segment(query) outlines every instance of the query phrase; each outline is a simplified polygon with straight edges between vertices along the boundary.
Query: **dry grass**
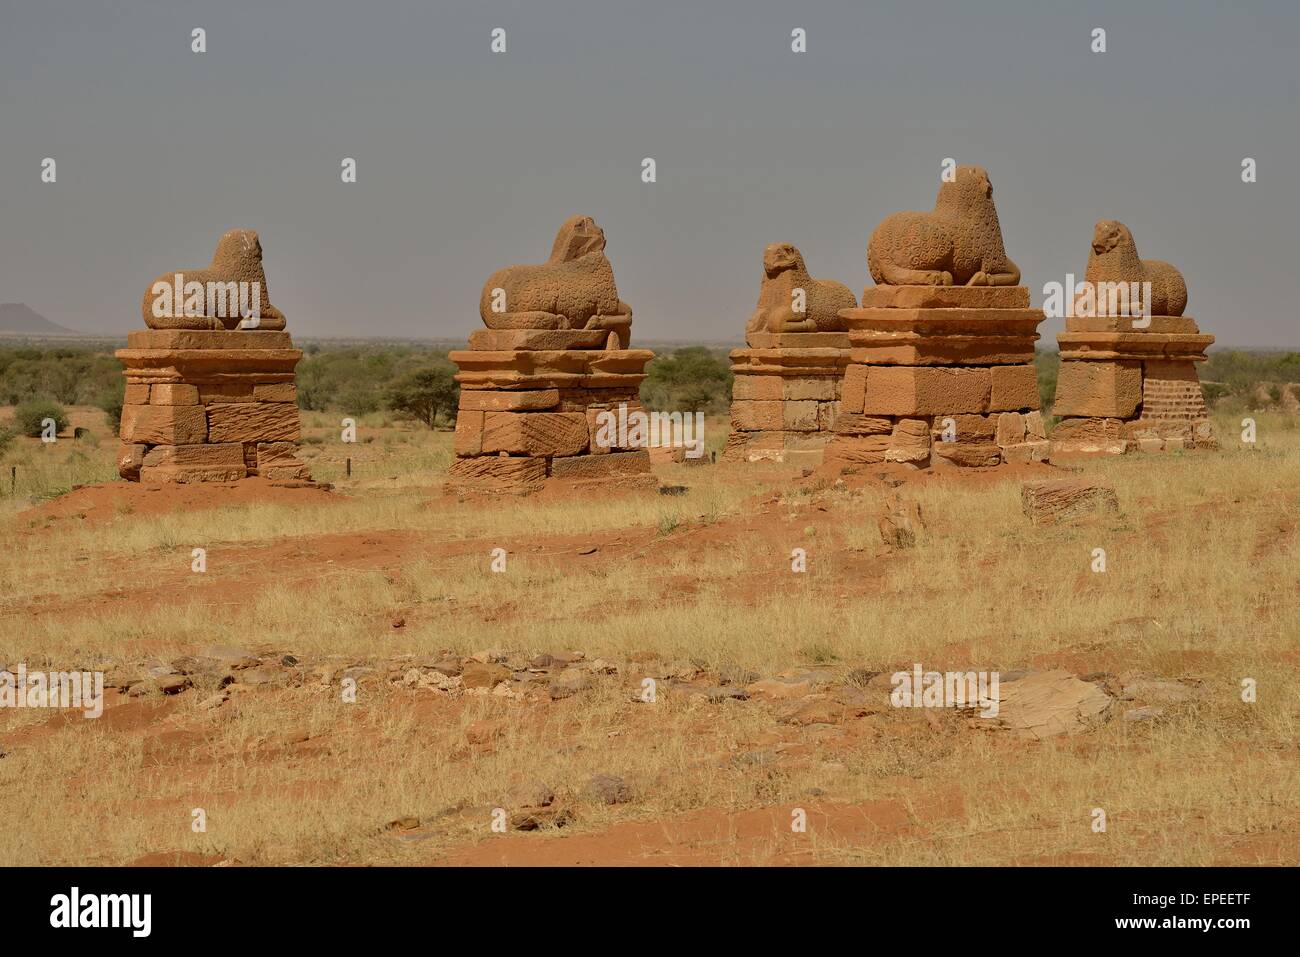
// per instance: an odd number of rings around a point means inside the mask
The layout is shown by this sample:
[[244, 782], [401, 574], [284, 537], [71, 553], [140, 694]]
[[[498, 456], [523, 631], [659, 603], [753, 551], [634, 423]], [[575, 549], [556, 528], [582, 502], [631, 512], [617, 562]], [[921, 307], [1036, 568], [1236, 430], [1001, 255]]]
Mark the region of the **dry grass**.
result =
[[[581, 809], [568, 833], [604, 834], [632, 822], [819, 802], [899, 805], [910, 825], [869, 831], [818, 829], [799, 847], [818, 863], [993, 863], [1049, 861], [1186, 864], [1296, 861], [1300, 835], [1296, 734], [1300, 592], [1297, 588], [1300, 434], [1289, 419], [1259, 415], [1259, 448], [1234, 444], [1236, 423], [1218, 422], [1223, 453], [1128, 457], [1086, 465], [1114, 481], [1122, 512], [1075, 526], [1032, 528], [1020, 514], [1018, 482], [927, 481], [903, 490], [920, 501], [928, 524], [915, 550], [883, 555], [874, 521], [884, 490], [795, 487], [790, 470], [664, 466], [660, 478], [691, 487], [684, 496], [458, 502], [438, 495], [450, 437], [366, 422], [374, 440], [343, 448], [324, 416], [307, 417], [313, 473], [339, 482], [343, 503], [256, 505], [91, 522], [34, 520], [27, 499], [112, 475], [112, 444], [10, 448], [23, 488], [0, 504], [0, 661], [50, 667], [164, 660], [219, 642], [355, 663], [494, 648], [534, 652], [574, 649], [623, 663], [623, 673], [570, 700], [536, 703], [487, 697], [443, 698], [375, 680], [349, 705], [331, 683], [243, 693], [218, 710], [200, 708], [201, 693], [126, 706], [144, 713], [139, 728], [79, 719], [51, 728], [44, 713], [0, 713], [0, 809], [19, 826], [0, 830], [0, 864], [127, 861], [150, 851], [186, 850], [260, 863], [425, 862], [489, 838], [489, 813], [514, 785], [542, 779]], [[773, 674], [794, 667], [888, 671], [904, 666], [1139, 672], [1200, 682], [1206, 693], [1150, 722], [1113, 721], [1090, 735], [1036, 744], [973, 732], [951, 721], [863, 719], [846, 727], [781, 725], [772, 706], [665, 695], [654, 707], [632, 702], [643, 657]], [[636, 803], [604, 808], [577, 796], [589, 775], [609, 770], [637, 784]], [[786, 859], [789, 836], [712, 849], [719, 863]], [[467, 744], [466, 726], [502, 719], [502, 733], [489, 748]], [[410, 814], [424, 822], [416, 840], [399, 840], [383, 825]], [[779, 761], [736, 765], [734, 756], [779, 747]], [[500, 545], [510, 553], [506, 574], [489, 572], [489, 552]], [[208, 549], [207, 575], [189, 573], [190, 549]], [[1259, 680], [1259, 703], [1239, 701], [1242, 677]], [[807, 550], [808, 574], [790, 573], [791, 549]], [[190, 831], [193, 807], [208, 811], [207, 834]], [[1090, 831], [1094, 807], [1107, 810], [1107, 834]], [[1106, 549], [1107, 572], [1089, 571], [1094, 548]], [[392, 548], [362, 555], [366, 539]]]

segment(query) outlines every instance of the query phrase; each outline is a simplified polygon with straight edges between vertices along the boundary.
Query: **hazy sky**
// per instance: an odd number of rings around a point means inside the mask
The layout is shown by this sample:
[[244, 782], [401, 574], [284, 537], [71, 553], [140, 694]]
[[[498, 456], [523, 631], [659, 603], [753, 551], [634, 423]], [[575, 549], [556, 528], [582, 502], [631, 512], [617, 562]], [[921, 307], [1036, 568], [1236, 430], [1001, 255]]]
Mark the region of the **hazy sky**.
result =
[[[1223, 345], [1300, 346], [1296, 301], [1300, 220], [1300, 2], [1029, 0], [1022, 2], [733, 2], [274, 0], [0, 2], [0, 301], [24, 301], [54, 322], [97, 333], [140, 327], [139, 299], [158, 273], [206, 265], [221, 232], [243, 226], [261, 232], [271, 297], [299, 336], [380, 335], [463, 338], [480, 325], [477, 296], [486, 277], [503, 264], [544, 261], [561, 221], [580, 212], [603, 225], [621, 297], [634, 308], [633, 340], [739, 339], [758, 294], [763, 246], [781, 240], [800, 246], [814, 276], [839, 278], [857, 293], [870, 281], [863, 256], [871, 229], [891, 211], [932, 207], [944, 157], [988, 168], [1009, 254], [1040, 303], [1043, 283], [1083, 272], [1095, 220], [1116, 217], [1132, 228], [1143, 257], [1171, 260], [1187, 277], [1190, 314]], [[340, 182], [341, 158], [357, 158], [358, 183]], [[1241, 182], [1242, 157], [1258, 160], [1258, 183]], [[642, 157], [656, 158], [658, 182], [641, 183]], [[42, 158], [57, 160], [57, 184], [40, 182]], [[207, 29], [207, 53], [190, 52], [192, 28]], [[807, 30], [808, 53], [790, 52], [793, 28]], [[1092, 28], [1107, 30], [1107, 53], [1090, 52]], [[492, 28], [506, 29], [507, 53], [490, 52]], [[1043, 324], [1049, 343], [1062, 324]]]

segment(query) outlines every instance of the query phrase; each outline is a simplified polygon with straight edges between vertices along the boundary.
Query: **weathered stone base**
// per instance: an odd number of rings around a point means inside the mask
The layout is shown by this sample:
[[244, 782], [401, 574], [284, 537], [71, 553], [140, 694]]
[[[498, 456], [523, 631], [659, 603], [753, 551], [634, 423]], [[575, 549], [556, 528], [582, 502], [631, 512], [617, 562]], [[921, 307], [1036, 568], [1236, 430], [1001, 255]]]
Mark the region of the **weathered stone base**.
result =
[[812, 465], [819, 463], [839, 411], [843, 375], [850, 357], [847, 335], [834, 333], [796, 333], [788, 334], [750, 334], [751, 348], [734, 350], [730, 356], [734, 378], [731, 411], [731, 430], [723, 454], [724, 460], [793, 462]]
[[301, 356], [286, 332], [259, 330], [146, 330], [129, 333], [127, 348], [115, 353], [123, 365], [127, 384], [120, 428], [119, 474], [128, 480], [148, 483], [234, 481], [254, 474], [278, 480], [310, 481], [309, 471], [296, 455], [300, 435], [294, 369]]
[[840, 312], [850, 326], [851, 362], [844, 375], [834, 437], [826, 449], [826, 459], [846, 466], [893, 462], [917, 467], [991, 467], [999, 464], [1047, 460], [1048, 447], [1041, 417], [1034, 356], [1037, 327], [1045, 318], [1042, 312], [1028, 308], [1028, 290], [1023, 287], [869, 287], [863, 292], [863, 307]]
[[[456, 457], [448, 472], [450, 486], [491, 490], [524, 491], [541, 487], [548, 479], [625, 484], [652, 481], [649, 452], [642, 446], [619, 445], [617, 435], [602, 435], [599, 412], [640, 411], [639, 388], [646, 364], [654, 355], [648, 350], [608, 349], [511, 349], [472, 349], [449, 353], [461, 371], [456, 376], [461, 388], [454, 443]], [[519, 338], [520, 343], [552, 345], [552, 337]], [[495, 344], [502, 337], [480, 338], [471, 344]]]
[[1194, 364], [1205, 359], [1204, 352], [1214, 337], [1200, 334], [1191, 317], [1152, 317], [1148, 330], [1133, 330], [1131, 318], [1088, 318], [1068, 319], [1066, 331], [1059, 336], [1062, 358], [1053, 413], [1061, 418], [1052, 433], [1053, 454], [1122, 454], [1134, 451], [1163, 451], [1218, 448]]

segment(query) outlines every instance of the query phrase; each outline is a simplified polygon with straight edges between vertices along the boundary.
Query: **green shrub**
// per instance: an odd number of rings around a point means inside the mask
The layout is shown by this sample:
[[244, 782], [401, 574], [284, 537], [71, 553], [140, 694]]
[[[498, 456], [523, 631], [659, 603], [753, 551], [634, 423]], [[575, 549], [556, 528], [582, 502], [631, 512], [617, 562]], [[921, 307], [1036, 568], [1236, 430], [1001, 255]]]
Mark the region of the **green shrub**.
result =
[[1201, 384], [1203, 398], [1207, 406], [1214, 406], [1217, 402], [1230, 394], [1230, 390], [1226, 384], [1217, 382], [1203, 382]]
[[647, 377], [642, 384], [640, 396], [645, 407], [654, 411], [678, 411], [687, 412], [706, 411], [721, 412], [726, 410], [730, 403], [733, 377], [725, 356], [716, 354], [705, 347], [694, 346], [676, 349], [672, 354], [657, 357], [647, 367]]
[[120, 422], [124, 403], [125, 389], [125, 380], [117, 382], [117, 386], [101, 394], [97, 399], [95, 403], [105, 414], [112, 431], [117, 432], [120, 427]]
[[68, 427], [68, 417], [62, 406], [48, 399], [37, 399], [22, 403], [15, 409], [15, 418], [20, 434], [34, 438], [41, 437], [46, 419], [53, 419], [59, 432], [65, 431]]
[[449, 366], [432, 366], [408, 372], [386, 388], [384, 395], [385, 407], [402, 417], [421, 422], [430, 428], [435, 426], [440, 415], [453, 419], [458, 402], [459, 390]]

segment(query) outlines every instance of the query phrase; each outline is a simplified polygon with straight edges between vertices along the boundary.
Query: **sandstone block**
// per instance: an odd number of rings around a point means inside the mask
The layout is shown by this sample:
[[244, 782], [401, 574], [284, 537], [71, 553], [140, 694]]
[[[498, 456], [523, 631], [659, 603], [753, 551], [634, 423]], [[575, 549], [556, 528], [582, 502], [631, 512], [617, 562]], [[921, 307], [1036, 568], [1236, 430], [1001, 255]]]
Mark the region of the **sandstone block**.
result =
[[859, 413], [847, 413], [841, 410], [835, 421], [835, 431], [847, 435], [864, 435], [887, 434], [893, 431], [893, 420], [887, 417], [869, 416]]
[[477, 456], [483, 453], [483, 438], [485, 415], [484, 411], [468, 410], [462, 408], [457, 415], [453, 445], [455, 456]]
[[904, 418], [896, 421], [891, 431], [890, 442], [891, 448], [929, 448], [932, 443], [930, 423], [923, 419]]
[[299, 410], [296, 405], [285, 403], [238, 403], [234, 404], [214, 404], [207, 407], [210, 439], [214, 442], [246, 442], [297, 441], [300, 436]]
[[994, 366], [989, 370], [991, 390], [989, 412], [1032, 410], [1039, 409], [1040, 399], [1037, 383], [1036, 368], [1033, 364], [1020, 365]]
[[1140, 360], [1120, 360], [1116, 361], [1066, 361], [1061, 363], [1053, 411], [1057, 416], [1093, 418], [1111, 417], [1124, 419], [1133, 415], [1142, 399], [1142, 364]]
[[999, 308], [1019, 309], [1028, 308], [1030, 303], [1029, 289], [1024, 286], [941, 286], [877, 285], [864, 288], [860, 303], [861, 307], [916, 308]]
[[1016, 445], [1024, 442], [1027, 434], [1027, 427], [1024, 415], [1016, 412], [1004, 412], [997, 415], [997, 422], [995, 442], [1000, 446]]
[[1015, 444], [1000, 446], [1002, 454], [1003, 461], [1010, 464], [1023, 464], [1031, 462], [1046, 462], [1049, 457], [1051, 443], [1045, 440], [1031, 440]]
[[247, 470], [242, 463], [237, 466], [187, 466], [173, 465], [143, 466], [140, 472], [140, 481], [145, 484], [151, 484], [217, 482], [233, 482], [247, 477]]
[[949, 443], [986, 444], [995, 441], [998, 415], [966, 414], [935, 416], [929, 430], [935, 443], [945, 442]]
[[550, 465], [550, 476], [557, 478], [579, 480], [646, 473], [650, 472], [650, 455], [648, 450], [613, 452], [598, 456], [582, 455], [552, 458]]
[[233, 467], [243, 469], [245, 464], [243, 445], [238, 443], [207, 443], [180, 446], [162, 445], [153, 447], [145, 454], [143, 462], [144, 467], [171, 466]]
[[134, 444], [120, 443], [118, 457], [118, 472], [122, 478], [132, 481], [138, 480], [141, 466], [142, 467], [147, 446], [140, 444]]
[[149, 404], [150, 391], [150, 385], [146, 384], [130, 383], [126, 385], [123, 402], [124, 406], [135, 405], [145, 405]]
[[1072, 478], [1066, 479], [1031, 482], [1021, 486], [1023, 512], [1036, 524], [1064, 521], [1092, 512], [1117, 512], [1119, 507], [1118, 498], [1113, 487], [1098, 479]]
[[151, 386], [150, 399], [150, 404], [168, 406], [196, 406], [200, 404], [198, 387], [183, 383], [158, 383]]
[[731, 407], [731, 420], [732, 428], [737, 431], [781, 431], [784, 427], [784, 402], [764, 400], [733, 400]]
[[126, 443], [153, 445], [185, 445], [202, 443], [208, 439], [208, 420], [202, 408], [194, 406], [151, 406], [124, 406], [121, 419], [120, 436]]
[[486, 412], [521, 411], [545, 411], [555, 409], [560, 403], [559, 389], [510, 391], [498, 390], [461, 390], [458, 407], [462, 410]]
[[1051, 437], [1053, 441], [1105, 445], [1113, 444], [1124, 438], [1122, 431], [1123, 423], [1118, 419], [1093, 417], [1095, 418], [1066, 418], [1057, 423], [1053, 429]]
[[585, 413], [527, 412], [486, 412], [483, 430], [482, 451], [486, 453], [506, 452], [513, 455], [556, 456], [575, 455], [587, 450], [589, 441], [587, 418]]
[[204, 405], [219, 404], [253, 403], [254, 382], [250, 379], [239, 381], [232, 381], [217, 383], [203, 383], [199, 385], [200, 404]]
[[1025, 412], [1026, 433], [1031, 440], [1042, 440], [1046, 438], [1046, 431], [1041, 412], [1039, 411]]
[[254, 384], [253, 389], [253, 397], [256, 402], [274, 402], [297, 403], [296, 385], [292, 382], [279, 382], [275, 383]]
[[940, 461], [963, 467], [986, 467], [998, 465], [1001, 460], [1001, 451], [996, 444], [989, 442], [945, 442], [939, 441], [932, 444], [931, 452]]
[[[294, 442], [266, 442], [253, 445], [255, 466], [260, 469], [278, 466], [294, 466], [303, 464], [298, 460], [299, 447]], [[247, 460], [247, 448], [245, 459]]]
[[841, 413], [860, 414], [864, 412], [865, 394], [868, 367], [858, 364], [854, 364], [847, 367], [841, 385]]
[[609, 454], [611, 450], [608, 444], [597, 439], [604, 427], [602, 426], [603, 412], [613, 411], [611, 409], [588, 407], [584, 413], [587, 421], [588, 435], [588, 450], [590, 454], [598, 455]]
[[782, 427], [787, 430], [806, 432], [817, 432], [819, 427], [818, 412], [818, 403], [814, 401], [787, 401], [782, 403]]
[[531, 351], [561, 351], [577, 349], [602, 349], [607, 343], [609, 332], [603, 329], [485, 329], [472, 332], [469, 338], [470, 350], [493, 351], [526, 350]]
[[876, 464], [885, 461], [885, 453], [890, 447], [890, 436], [882, 435], [859, 436], [837, 435], [827, 445], [825, 451], [825, 459], [848, 464]]
[[866, 368], [866, 385], [863, 412], [872, 415], [914, 416], [959, 413], [982, 413], [988, 409], [991, 389], [990, 368], [959, 368], [874, 366]]
[[540, 483], [546, 478], [546, 459], [537, 457], [484, 456], [473, 458], [456, 458], [448, 469], [449, 477], [456, 480], [517, 485]]
[[782, 378], [778, 375], [754, 375], [736, 374], [733, 384], [733, 400], [750, 401], [779, 401], [785, 398]]
[[267, 330], [160, 330], [148, 329], [128, 332], [128, 349], [144, 351], [177, 351], [251, 349], [282, 350], [292, 349], [291, 337], [287, 332]]
[[784, 399], [788, 401], [816, 400], [825, 401], [831, 401], [837, 399], [837, 380], [830, 377], [811, 377], [788, 378], [783, 380]]
[[291, 464], [277, 464], [259, 468], [259, 475], [273, 481], [303, 481], [310, 480], [310, 473], [305, 463], [298, 462]]

